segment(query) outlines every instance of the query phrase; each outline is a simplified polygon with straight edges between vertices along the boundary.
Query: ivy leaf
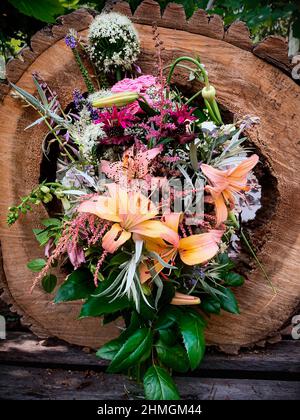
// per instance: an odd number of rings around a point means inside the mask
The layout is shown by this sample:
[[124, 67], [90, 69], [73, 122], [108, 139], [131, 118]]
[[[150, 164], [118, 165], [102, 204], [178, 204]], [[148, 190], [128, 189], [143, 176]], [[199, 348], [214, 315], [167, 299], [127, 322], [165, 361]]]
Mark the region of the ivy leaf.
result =
[[178, 400], [180, 399], [178, 391], [176, 386], [171, 377], [166, 370], [158, 366], [152, 365], [147, 371], [144, 377], [144, 385], [145, 395], [148, 400]]
[[46, 0], [42, 1], [38, 0], [9, 0], [9, 4], [10, 3], [23, 14], [33, 17], [41, 21], [50, 23], [55, 21], [55, 17], [64, 14], [64, 8], [59, 0]]
[[152, 344], [152, 333], [150, 329], [146, 328], [141, 328], [134, 333], [122, 346], [116, 354], [108, 368], [108, 372], [118, 372], [123, 371], [134, 365], [142, 359], [146, 355], [144, 354], [150, 355]]
[[27, 263], [27, 266], [30, 270], [34, 272], [38, 272], [42, 270], [46, 265], [46, 261], [44, 259], [38, 258], [37, 259], [31, 260], [31, 261]]
[[88, 269], [77, 269], [70, 274], [65, 281], [60, 287], [54, 299], [54, 303], [78, 300], [87, 298], [95, 289], [93, 281], [93, 277], [91, 273]]
[[161, 339], [155, 345], [158, 357], [163, 364], [168, 367], [173, 369], [178, 372], [183, 373], [187, 372], [189, 368], [189, 360], [186, 351], [182, 344], [177, 344], [173, 346], [169, 346], [165, 344]]
[[244, 277], [237, 273], [233, 272], [229, 272], [228, 274], [227, 272], [223, 279], [226, 285], [233, 287], [238, 287], [244, 284]]
[[178, 322], [181, 333], [183, 337], [184, 344], [187, 351], [188, 356], [190, 364], [192, 370], [196, 369], [199, 365], [204, 355], [205, 351], [205, 345], [204, 328], [202, 324], [194, 317], [182, 312], [182, 314]]
[[220, 314], [221, 305], [219, 299], [216, 298], [212, 296], [207, 296], [201, 303], [201, 307], [205, 312], [209, 313]]
[[48, 275], [47, 275], [43, 278], [41, 283], [44, 290], [48, 293], [53, 293], [51, 292], [55, 289], [57, 282], [57, 278], [55, 275], [51, 274], [50, 274]]
[[219, 297], [221, 308], [228, 312], [235, 314], [239, 314], [240, 313], [239, 309], [238, 304], [234, 295], [232, 291], [228, 288], [224, 289], [226, 290], [222, 290], [222, 291], [224, 295], [225, 296], [221, 295]]

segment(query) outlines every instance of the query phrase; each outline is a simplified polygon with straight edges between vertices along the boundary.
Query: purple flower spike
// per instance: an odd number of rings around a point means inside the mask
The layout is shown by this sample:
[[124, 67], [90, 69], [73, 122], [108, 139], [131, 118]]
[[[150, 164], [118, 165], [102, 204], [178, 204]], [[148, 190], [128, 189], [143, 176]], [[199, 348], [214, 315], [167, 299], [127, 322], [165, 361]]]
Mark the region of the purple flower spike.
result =
[[65, 36], [65, 41], [66, 45], [72, 49], [75, 49], [77, 45], [77, 39], [71, 34], [69, 34]]

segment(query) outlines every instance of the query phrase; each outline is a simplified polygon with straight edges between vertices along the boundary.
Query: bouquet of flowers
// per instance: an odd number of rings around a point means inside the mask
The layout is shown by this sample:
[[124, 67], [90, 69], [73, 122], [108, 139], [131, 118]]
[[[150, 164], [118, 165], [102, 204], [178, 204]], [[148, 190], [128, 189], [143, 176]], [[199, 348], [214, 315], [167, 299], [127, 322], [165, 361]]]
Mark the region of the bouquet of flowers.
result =
[[[83, 303], [79, 317], [102, 317], [104, 325], [122, 317], [124, 322], [119, 336], [98, 349], [97, 356], [110, 361], [108, 372], [127, 372], [131, 377], [143, 382], [146, 399], [179, 399], [179, 394], [170, 374], [197, 369], [205, 353], [205, 328], [210, 314], [219, 314], [221, 309], [238, 315], [239, 309], [232, 289], [243, 284], [244, 276], [236, 270], [239, 255], [243, 245], [260, 264], [242, 227], [248, 213], [255, 213], [255, 199], [260, 193], [260, 185], [252, 171], [259, 159], [243, 135], [244, 128], [258, 121], [248, 116], [241, 121], [224, 123], [216, 98], [216, 89], [209, 83], [208, 73], [198, 57], [178, 57], [173, 63], [165, 66], [162, 59], [163, 46], [157, 28], [152, 29], [157, 54], [155, 74], [143, 74], [137, 63], [140, 47], [138, 34], [127, 17], [114, 13], [97, 15], [90, 27], [87, 39], [83, 39], [73, 30], [66, 34], [65, 42], [72, 51], [86, 85], [86, 92], [74, 91], [72, 103], [64, 110], [57, 96], [38, 73], [32, 76], [37, 92], [37, 98], [17, 86], [13, 86], [18, 97], [34, 108], [40, 117], [30, 126], [45, 123], [50, 131], [42, 143], [43, 154], [56, 163], [56, 179], [46, 179], [21, 200], [20, 204], [9, 208], [8, 223], [13, 224], [22, 213], [32, 210], [33, 205], [45, 205], [51, 217], [41, 221], [41, 227], [33, 232], [44, 251], [45, 257], [29, 261], [28, 268], [37, 273], [33, 288], [40, 283], [45, 292], [52, 293], [57, 287], [57, 270], [64, 274], [64, 280], [59, 286], [54, 298], [55, 304], [81, 299]], [[186, 69], [188, 78], [202, 83], [203, 88], [189, 97], [171, 83], [176, 66]]]

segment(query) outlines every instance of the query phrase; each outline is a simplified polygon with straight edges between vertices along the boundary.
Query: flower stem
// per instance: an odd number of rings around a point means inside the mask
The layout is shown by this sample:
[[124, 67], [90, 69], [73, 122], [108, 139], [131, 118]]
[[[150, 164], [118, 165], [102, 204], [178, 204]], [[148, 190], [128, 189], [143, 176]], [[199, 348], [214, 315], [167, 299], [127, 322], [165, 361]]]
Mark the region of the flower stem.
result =
[[259, 267], [263, 274], [265, 278], [268, 282], [274, 294], [277, 294], [277, 291], [269, 277], [263, 265], [258, 258], [252, 246], [245, 235], [232, 210], [229, 213], [229, 218], [230, 220], [237, 229], [240, 229], [240, 235], [244, 243], [253, 257], [256, 262], [257, 266]]
[[94, 87], [87, 70], [84, 65], [81, 58], [79, 53], [77, 49], [73, 47], [72, 51], [77, 64], [82, 75], [86, 86], [89, 93], [94, 93], [95, 91]]
[[195, 143], [195, 141], [191, 142], [189, 147], [190, 149], [190, 160], [193, 168], [195, 172], [198, 172], [199, 168], [199, 166], [197, 156], [197, 147]]

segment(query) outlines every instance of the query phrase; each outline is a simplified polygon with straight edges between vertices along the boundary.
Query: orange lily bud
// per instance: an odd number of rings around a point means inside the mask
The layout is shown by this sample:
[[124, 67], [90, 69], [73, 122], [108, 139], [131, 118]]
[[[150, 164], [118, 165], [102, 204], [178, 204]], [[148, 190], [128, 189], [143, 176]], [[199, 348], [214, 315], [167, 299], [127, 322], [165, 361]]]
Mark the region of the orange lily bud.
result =
[[200, 303], [201, 302], [200, 298], [194, 296], [183, 294], [179, 292], [175, 292], [175, 295], [171, 301], [171, 304], [176, 305], [196, 305]]

